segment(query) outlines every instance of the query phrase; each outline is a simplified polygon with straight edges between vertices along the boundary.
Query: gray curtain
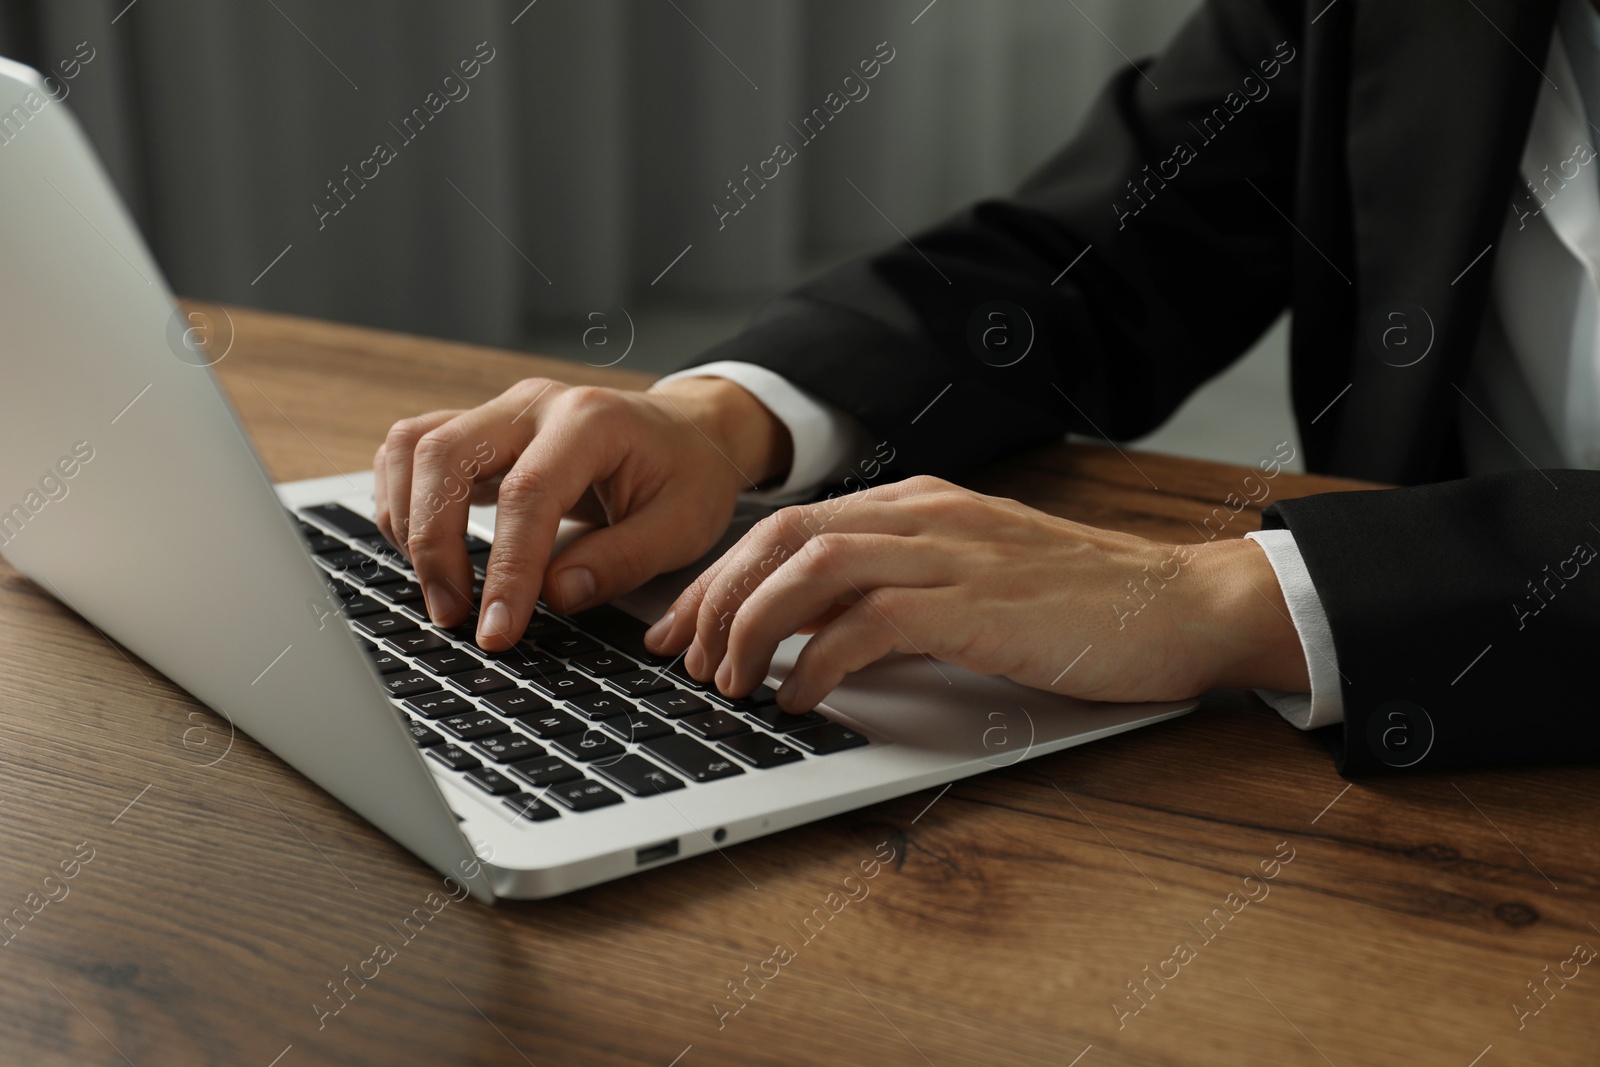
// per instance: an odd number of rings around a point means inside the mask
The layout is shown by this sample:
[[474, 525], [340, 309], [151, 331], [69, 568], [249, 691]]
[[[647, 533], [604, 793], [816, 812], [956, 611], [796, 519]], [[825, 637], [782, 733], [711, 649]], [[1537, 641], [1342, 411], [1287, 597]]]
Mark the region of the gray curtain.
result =
[[[489, 343], [514, 343], [535, 324], [582, 319], [588, 311], [634, 302], [748, 298], [781, 290], [820, 264], [897, 239], [972, 199], [1006, 190], [1068, 136], [1109, 72], [1157, 49], [1198, 0], [642, 0], [406, 0], [0, 0], [0, 53], [55, 70], [86, 41], [94, 56], [70, 79], [68, 103], [82, 121], [180, 294]], [[731, 181], [763, 168], [780, 141], [797, 151], [736, 215], [718, 221]], [[863, 88], [859, 67], [884, 45], [894, 55]], [[830, 119], [809, 144], [795, 130], [817, 107]], [[483, 55], [470, 81], [459, 65]]]

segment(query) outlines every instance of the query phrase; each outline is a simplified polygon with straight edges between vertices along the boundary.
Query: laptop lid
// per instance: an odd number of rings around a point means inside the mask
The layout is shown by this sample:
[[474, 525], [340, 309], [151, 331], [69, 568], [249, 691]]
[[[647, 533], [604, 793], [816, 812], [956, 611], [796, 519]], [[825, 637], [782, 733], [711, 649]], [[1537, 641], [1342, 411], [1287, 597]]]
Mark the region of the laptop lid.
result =
[[0, 553], [22, 572], [434, 867], [466, 885], [479, 900], [493, 900], [489, 879], [393, 709], [369, 660], [337, 613], [329, 592], [206, 364], [166, 284], [77, 122], [32, 69], [0, 58], [0, 429]]

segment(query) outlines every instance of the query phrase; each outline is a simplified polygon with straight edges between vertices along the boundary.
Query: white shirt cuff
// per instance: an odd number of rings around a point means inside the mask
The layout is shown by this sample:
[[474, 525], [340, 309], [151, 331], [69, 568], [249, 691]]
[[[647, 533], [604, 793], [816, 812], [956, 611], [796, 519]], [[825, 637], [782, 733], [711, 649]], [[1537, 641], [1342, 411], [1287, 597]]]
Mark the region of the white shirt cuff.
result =
[[780, 505], [812, 496], [819, 487], [840, 479], [857, 461], [872, 455], [869, 435], [857, 420], [801, 389], [773, 371], [753, 364], [735, 361], [717, 361], [679, 371], [657, 380], [656, 387], [676, 379], [692, 377], [718, 377], [734, 382], [755, 396], [787, 428], [791, 436], [793, 460], [787, 479], [778, 487], [742, 494], [745, 499], [768, 505]]
[[1343, 721], [1341, 678], [1329, 621], [1291, 531], [1278, 529], [1247, 533], [1245, 538], [1255, 541], [1264, 551], [1277, 577], [1306, 658], [1311, 693], [1290, 693], [1273, 690], [1256, 690], [1257, 694], [1292, 724], [1301, 729], [1310, 729]]

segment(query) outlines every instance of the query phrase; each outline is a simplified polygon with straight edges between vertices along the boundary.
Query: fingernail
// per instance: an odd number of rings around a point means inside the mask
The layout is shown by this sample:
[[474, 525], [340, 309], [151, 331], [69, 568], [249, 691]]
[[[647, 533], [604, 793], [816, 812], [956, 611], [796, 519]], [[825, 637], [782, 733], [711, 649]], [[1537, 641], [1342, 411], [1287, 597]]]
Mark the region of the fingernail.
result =
[[659, 646], [671, 629], [676, 615], [675, 611], [670, 611], [648, 629], [645, 635], [645, 642], [652, 648]]
[[459, 607], [459, 599], [446, 583], [434, 582], [426, 584], [424, 592], [430, 618], [437, 623]]
[[685, 668], [694, 678], [699, 679], [704, 666], [704, 654], [697, 637], [691, 643], [685, 654], [684, 663]]
[[490, 604], [481, 617], [478, 630], [480, 640], [485, 637], [496, 636], [511, 640], [511, 619], [508, 607], [503, 601], [497, 600]]
[[596, 583], [593, 575], [588, 569], [581, 567], [572, 567], [555, 576], [554, 583], [560, 603], [565, 611], [569, 612], [586, 603], [595, 595]]
[[729, 690], [733, 679], [733, 670], [730, 658], [725, 658], [719, 666], [715, 676], [716, 684], [719, 690], [726, 694]]

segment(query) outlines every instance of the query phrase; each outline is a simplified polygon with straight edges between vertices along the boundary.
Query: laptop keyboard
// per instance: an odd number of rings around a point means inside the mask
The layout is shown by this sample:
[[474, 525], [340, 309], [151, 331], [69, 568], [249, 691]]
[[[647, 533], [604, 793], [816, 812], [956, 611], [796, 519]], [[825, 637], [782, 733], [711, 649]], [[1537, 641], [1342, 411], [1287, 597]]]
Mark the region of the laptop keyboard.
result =
[[[747, 697], [731, 699], [691, 677], [678, 659], [654, 656], [642, 644], [647, 624], [606, 604], [568, 617], [550, 613], [541, 602], [522, 639], [508, 652], [487, 653], [475, 646], [476, 615], [447, 630], [428, 622], [422, 591], [404, 558], [388, 544], [371, 521], [336, 503], [303, 508], [295, 515], [301, 533], [372, 660], [416, 744], [437, 766], [501, 801], [520, 821], [539, 822], [828, 755], [867, 744], [867, 737], [814, 711], [792, 716], [776, 706], [774, 690], [763, 684]], [[465, 541], [477, 575], [471, 598], [477, 604], [490, 545], [469, 534]]]

